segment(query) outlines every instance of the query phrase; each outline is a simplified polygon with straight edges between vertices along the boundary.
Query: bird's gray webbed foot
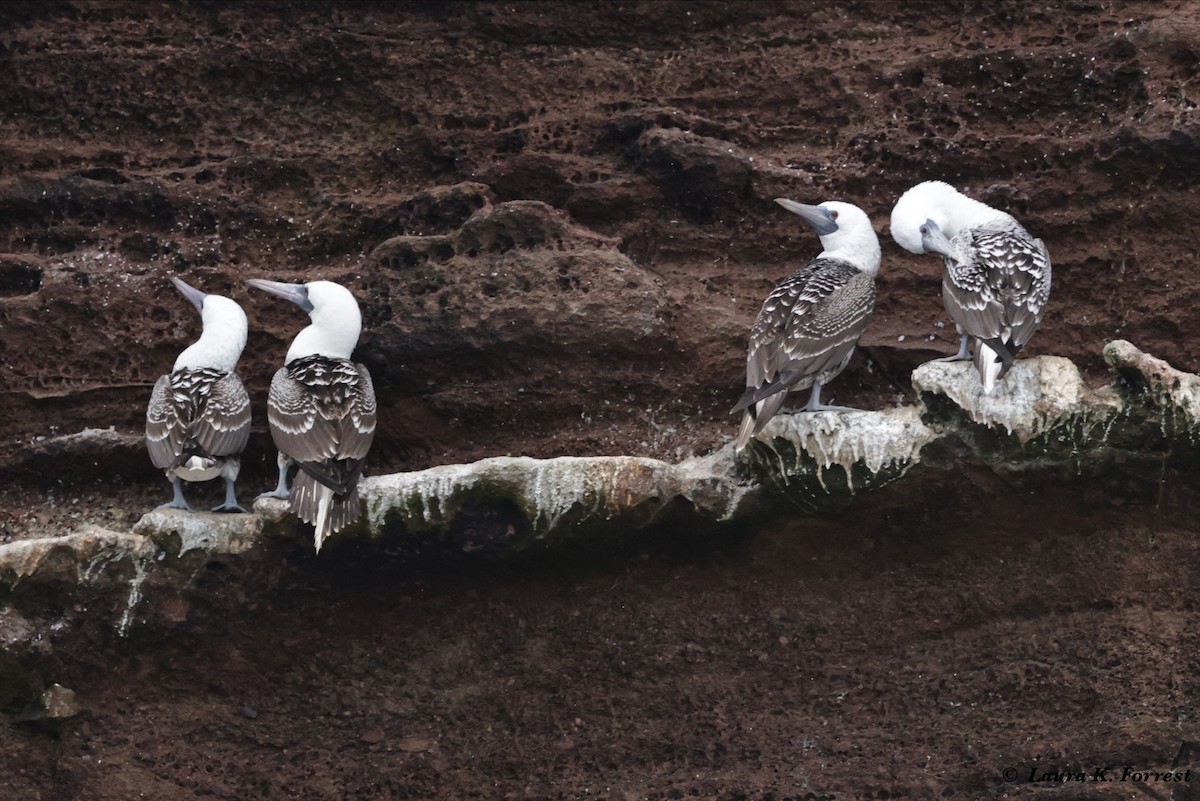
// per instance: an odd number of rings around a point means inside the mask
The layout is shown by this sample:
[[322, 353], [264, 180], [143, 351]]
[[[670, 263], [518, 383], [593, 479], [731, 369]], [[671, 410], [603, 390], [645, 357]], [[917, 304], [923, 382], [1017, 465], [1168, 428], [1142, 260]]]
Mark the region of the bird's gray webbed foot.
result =
[[826, 411], [841, 412], [857, 412], [863, 410], [856, 407], [852, 407], [828, 404], [821, 404], [811, 405], [804, 406], [803, 412], [822, 412]]
[[806, 413], [828, 411], [840, 412], [853, 411], [863, 411], [856, 408], [822, 403], [820, 398], [822, 386], [821, 382], [818, 381], [814, 383], [808, 402], [801, 411]]
[[258, 495], [258, 499], [267, 498], [273, 498], [285, 500], [289, 500], [291, 495], [290, 489], [287, 484], [287, 471], [289, 465], [280, 457], [279, 478], [275, 489]]
[[235, 495], [234, 482], [226, 477], [226, 495], [223, 503], [213, 508], [212, 512], [231, 513], [246, 513], [246, 511], [237, 501]]
[[171, 479], [174, 493], [172, 500], [157, 507], [158, 510], [177, 509], [193, 512], [195, 511], [187, 502], [183, 495], [181, 481], [177, 476]]
[[972, 358], [969, 347], [969, 337], [961, 334], [959, 350], [953, 355], [934, 359], [933, 362], [950, 362], [970, 360]]

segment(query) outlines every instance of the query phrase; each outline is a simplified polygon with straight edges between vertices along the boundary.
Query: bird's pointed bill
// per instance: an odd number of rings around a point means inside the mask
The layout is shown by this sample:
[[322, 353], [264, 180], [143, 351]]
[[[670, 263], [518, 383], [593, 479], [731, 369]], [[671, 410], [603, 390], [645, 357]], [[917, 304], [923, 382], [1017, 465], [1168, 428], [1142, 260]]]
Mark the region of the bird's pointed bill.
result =
[[785, 198], [778, 198], [774, 201], [787, 210], [798, 215], [803, 219], [821, 236], [832, 234], [838, 230], [838, 225], [828, 210], [820, 207], [804, 204]]
[[926, 252], [936, 253], [944, 256], [953, 257], [954, 251], [949, 241], [936, 223], [932, 220], [927, 219], [926, 223], [920, 227], [920, 231], [922, 238], [922, 246]]
[[203, 311], [203, 305], [206, 294], [176, 277], [170, 279], [180, 293], [200, 311]]
[[291, 284], [263, 279], [247, 279], [247, 283], [251, 286], [290, 301], [301, 307], [306, 312], [311, 312], [314, 308], [308, 296], [307, 286], [303, 284]]

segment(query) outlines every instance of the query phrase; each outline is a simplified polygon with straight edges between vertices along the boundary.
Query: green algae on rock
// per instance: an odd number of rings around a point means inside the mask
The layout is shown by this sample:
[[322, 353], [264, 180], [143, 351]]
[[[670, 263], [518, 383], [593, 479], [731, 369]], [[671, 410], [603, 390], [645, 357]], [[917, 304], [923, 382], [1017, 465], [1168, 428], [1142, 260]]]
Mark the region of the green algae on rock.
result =
[[1165, 361], [1145, 353], [1132, 344], [1124, 340], [1116, 340], [1107, 344], [1104, 349], [1104, 358], [1117, 372], [1127, 390], [1142, 390], [1140, 397], [1166, 416], [1173, 418], [1185, 431], [1196, 432], [1200, 427], [1200, 376], [1178, 370]]
[[970, 423], [992, 429], [1002, 427], [1023, 446], [1053, 430], [1068, 424], [1073, 420], [1106, 421], [1121, 411], [1122, 405], [1119, 397], [1109, 387], [1094, 391], [1086, 385], [1077, 367], [1067, 359], [1053, 356], [1041, 356], [1017, 361], [991, 395], [985, 395], [971, 362], [927, 362], [913, 372], [913, 385], [927, 408], [938, 404], [934, 396], [942, 396], [963, 412]]
[[727, 469], [733, 465], [714, 458], [691, 460], [675, 465], [649, 458], [619, 456], [615, 457], [561, 457], [543, 460], [524, 457], [496, 457], [468, 464], [439, 466], [422, 471], [367, 478], [360, 485], [369, 533], [378, 534], [399, 527], [406, 533], [449, 538], [455, 547], [467, 552], [504, 546], [522, 547], [530, 542], [545, 541], [618, 521], [625, 527], [644, 528], [679, 512], [714, 521], [728, 520], [740, 511], [745, 493]]
[[818, 412], [775, 416], [747, 449], [747, 461], [754, 475], [777, 494], [797, 504], [808, 513], [846, 506], [857, 491], [879, 487], [900, 477], [919, 460], [921, 451], [937, 434], [922, 421], [917, 407], [903, 407], [881, 411]]

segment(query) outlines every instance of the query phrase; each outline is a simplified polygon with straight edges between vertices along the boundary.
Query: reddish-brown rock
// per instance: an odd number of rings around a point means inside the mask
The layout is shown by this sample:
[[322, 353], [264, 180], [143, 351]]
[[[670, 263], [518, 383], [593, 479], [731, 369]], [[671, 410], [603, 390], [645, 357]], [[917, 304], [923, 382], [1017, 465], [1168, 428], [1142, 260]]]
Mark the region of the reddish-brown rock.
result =
[[[890, 206], [912, 183], [937, 177], [1016, 215], [1051, 248], [1054, 296], [1028, 353], [1069, 357], [1093, 385], [1108, 377], [1102, 346], [1120, 338], [1190, 374], [1199, 368], [1196, 268], [1200, 6], [1189, 2], [606, 2], [235, 3], [47, 2], [0, 3], [0, 536], [63, 533], [88, 522], [123, 530], [169, 491], [136, 443], [151, 385], [199, 331], [195, 313], [168, 284], [173, 274], [244, 303], [252, 331], [241, 369], [258, 411], [241, 493], [274, 480], [262, 398], [303, 315], [243, 288], [245, 277], [342, 280], [360, 296], [367, 325], [358, 354], [376, 374], [382, 424], [368, 466], [372, 473], [509, 454], [683, 457], [731, 437], [749, 326], [771, 286], [818, 252], [817, 238], [771, 199], [847, 199], [869, 211], [884, 242], [877, 309], [857, 357], [826, 393], [839, 403], [891, 407], [918, 362], [954, 350], [935, 258], [907, 255], [887, 235]], [[295, 540], [277, 539], [251, 573], [241, 557], [177, 563], [193, 588], [184, 597], [151, 580], [127, 641], [97, 623], [130, 608], [142, 583], [68, 602], [52, 581], [0, 599], [0, 712], [20, 717], [55, 683], [76, 692], [82, 712], [45, 729], [0, 725], [0, 766], [8, 798], [265, 798], [1030, 798], [1048, 788], [1024, 780], [1031, 770], [1192, 770], [1193, 783], [1144, 782], [1144, 793], [1195, 798], [1198, 677], [1195, 449], [1180, 438], [1158, 453], [1120, 432], [1101, 480], [1065, 460], [1050, 487], [1044, 473], [995, 472], [958, 446], [929, 450], [929, 481], [884, 486], [834, 519], [781, 520], [752, 536], [711, 541], [690, 530], [513, 564], [438, 569], [391, 560], [379, 547], [316, 559]], [[1127, 795], [1132, 784], [1063, 786], [1070, 797]], [[1134, 415], [1133, 429], [1185, 434]], [[88, 569], [124, 575], [125, 563], [100, 560]]]
[[[302, 318], [244, 291], [244, 277], [334, 278], [361, 297], [367, 323], [359, 354], [377, 372], [384, 417], [371, 469], [411, 468], [490, 455], [632, 453], [670, 457], [709, 449], [730, 434], [748, 326], [772, 284], [818, 251], [816, 237], [770, 202], [776, 196], [849, 199], [869, 210], [885, 243], [878, 309], [854, 363], [830, 390], [838, 401], [878, 407], [908, 386], [906, 372], [924, 358], [951, 350], [954, 337], [938, 298], [938, 262], [904, 253], [887, 236], [887, 215], [897, 195], [919, 179], [943, 178], [1016, 215], [1048, 243], [1055, 263], [1054, 297], [1030, 352], [1064, 355], [1099, 376], [1103, 342], [1121, 336], [1187, 370], [1196, 364], [1193, 221], [1200, 212], [1192, 187], [1200, 160], [1193, 96], [1197, 10], [1190, 4], [1134, 3], [1116, 7], [1084, 2], [1034, 9], [1016, 2], [974, 7], [855, 3], [820, 6], [740, 3], [355, 5], [195, 5], [170, 10], [139, 4], [6, 5], [0, 71], [0, 466], [17, 464], [31, 439], [99, 427], [137, 434], [150, 384], [196, 332], [198, 321], [167, 285], [171, 274], [244, 302], [254, 329], [241, 370], [258, 400]], [[270, 471], [270, 451], [260, 421], [248, 468]]]

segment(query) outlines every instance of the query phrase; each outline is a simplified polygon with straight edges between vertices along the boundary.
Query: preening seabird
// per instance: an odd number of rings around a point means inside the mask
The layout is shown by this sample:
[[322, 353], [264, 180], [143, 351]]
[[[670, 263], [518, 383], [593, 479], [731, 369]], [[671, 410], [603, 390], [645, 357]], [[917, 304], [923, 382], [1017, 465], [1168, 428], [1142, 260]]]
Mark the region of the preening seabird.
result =
[[[251, 278], [249, 285], [294, 302], [310, 315], [312, 322], [295, 337], [286, 355], [285, 366], [274, 375], [268, 397], [269, 428], [279, 453], [279, 481], [276, 490], [265, 495], [291, 499], [291, 511], [300, 519], [315, 526], [315, 546], [318, 553], [327, 537], [358, 519], [361, 511], [356, 487], [376, 428], [376, 401], [370, 376], [364, 365], [353, 363], [350, 358], [361, 331], [361, 315], [357, 302], [348, 289], [327, 280], [295, 285]], [[300, 468], [290, 493], [287, 486], [287, 470], [294, 461]]]
[[943, 299], [947, 312], [956, 324], [961, 335], [959, 353], [945, 360], [969, 359], [968, 340], [975, 340], [974, 361], [986, 394], [1009, 371], [1017, 355], [1039, 327], [1051, 287], [1051, 260], [1043, 241], [1032, 237], [1012, 216], [966, 196], [942, 181], [927, 181], [910, 188], [897, 202], [891, 214], [891, 233], [896, 242], [913, 253], [936, 253], [943, 257]]
[[222, 477], [225, 481], [225, 501], [212, 511], [245, 512], [236, 500], [234, 484], [240, 469], [240, 455], [248, 440], [251, 422], [250, 400], [243, 385], [234, 371], [247, 339], [247, 318], [240, 306], [230, 298], [204, 293], [173, 277], [174, 286], [200, 311], [203, 324], [201, 337], [179, 355], [170, 374], [161, 376], [154, 386], [147, 410], [146, 435], [148, 450], [154, 465], [165, 470], [174, 490], [173, 500], [159, 508], [191, 509], [183, 496], [181, 480], [196, 482]]
[[824, 251], [777, 286], [766, 299], [753, 326], [747, 356], [746, 390], [732, 411], [745, 411], [736, 446], [739, 452], [780, 408], [789, 390], [813, 388], [805, 411], [844, 410], [820, 403], [820, 389], [846, 367], [874, 309], [876, 276], [880, 267], [881, 253], [878, 239], [867, 215], [855, 205], [832, 200], [813, 206], [777, 198], [776, 202], [802, 218], [817, 231]]

